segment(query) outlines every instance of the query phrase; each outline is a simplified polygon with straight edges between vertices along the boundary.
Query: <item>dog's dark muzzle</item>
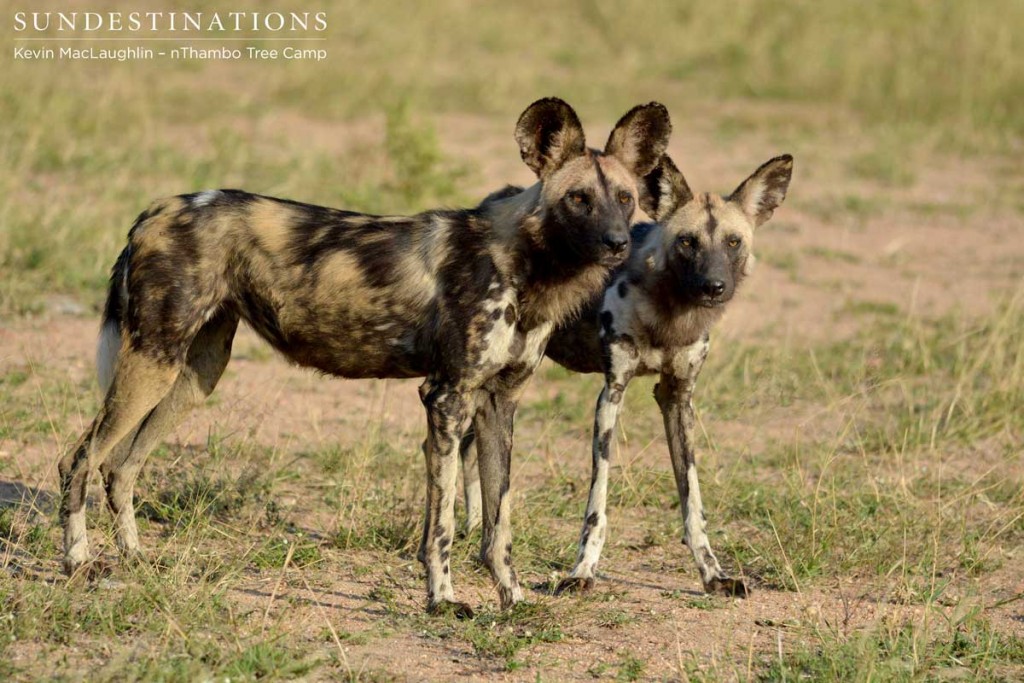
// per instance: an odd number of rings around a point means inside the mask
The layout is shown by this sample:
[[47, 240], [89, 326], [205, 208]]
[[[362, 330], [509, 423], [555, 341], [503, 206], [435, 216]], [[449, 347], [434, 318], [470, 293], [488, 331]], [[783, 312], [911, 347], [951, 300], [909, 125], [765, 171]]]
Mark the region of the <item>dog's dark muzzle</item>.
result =
[[605, 253], [602, 262], [607, 265], [616, 265], [622, 262], [628, 254], [630, 243], [630, 237], [628, 231], [611, 231], [606, 233], [602, 236], [601, 243]]

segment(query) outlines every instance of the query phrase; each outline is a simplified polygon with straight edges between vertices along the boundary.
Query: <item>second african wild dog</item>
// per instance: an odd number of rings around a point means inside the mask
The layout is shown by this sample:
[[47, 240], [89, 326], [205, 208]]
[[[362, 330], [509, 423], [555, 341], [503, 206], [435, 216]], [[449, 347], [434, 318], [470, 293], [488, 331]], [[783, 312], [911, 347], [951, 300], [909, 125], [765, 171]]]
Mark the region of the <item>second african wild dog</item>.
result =
[[[545, 354], [571, 371], [604, 374], [606, 382], [597, 402], [593, 433], [592, 481], [575, 567], [557, 591], [592, 589], [607, 527], [606, 504], [611, 442], [626, 386], [637, 375], [660, 374], [654, 393], [662, 414], [684, 521], [683, 543], [689, 547], [698, 566], [705, 591], [746, 597], [748, 589], [744, 582], [729, 577], [719, 565], [707, 538], [694, 454], [693, 388], [708, 352], [710, 330], [754, 264], [752, 249], [754, 229], [767, 221], [786, 196], [794, 160], [786, 154], [764, 164], [727, 197], [704, 193], [695, 196], [667, 154], [644, 180], [640, 204], [657, 223], [640, 223], [632, 229], [632, 252], [628, 261], [614, 272], [605, 291], [590, 302], [578, 320], [570, 321], [555, 329]], [[477, 524], [479, 505], [471, 431], [462, 442], [462, 453], [469, 526]], [[489, 196], [483, 203], [514, 193], [514, 187]]]
[[444, 608], [471, 615], [470, 607], [455, 602], [449, 570], [459, 439], [471, 415], [480, 435], [486, 533], [484, 553], [505, 607], [523, 597], [511, 566], [508, 486], [511, 419], [522, 387], [540, 361], [553, 327], [601, 290], [611, 269], [625, 258], [640, 179], [656, 165], [667, 144], [671, 126], [665, 107], [655, 103], [634, 108], [617, 123], [603, 152], [587, 149], [578, 116], [565, 102], [553, 98], [537, 101], [520, 116], [515, 133], [522, 157], [540, 181], [515, 197], [477, 209], [431, 211], [410, 217], [370, 216], [223, 189], [159, 200], [137, 219], [113, 271], [97, 359], [106, 400], [89, 428], [60, 461], [65, 571], [72, 575], [89, 561], [84, 510], [90, 461], [99, 461], [120, 550], [133, 555], [140, 552], [132, 499], [134, 481], [149, 451], [196, 405], [212, 392], [228, 362], [236, 327], [242, 319], [292, 362], [340, 377], [427, 377], [419, 391], [427, 416], [427, 500], [421, 556], [426, 568], [429, 611]]

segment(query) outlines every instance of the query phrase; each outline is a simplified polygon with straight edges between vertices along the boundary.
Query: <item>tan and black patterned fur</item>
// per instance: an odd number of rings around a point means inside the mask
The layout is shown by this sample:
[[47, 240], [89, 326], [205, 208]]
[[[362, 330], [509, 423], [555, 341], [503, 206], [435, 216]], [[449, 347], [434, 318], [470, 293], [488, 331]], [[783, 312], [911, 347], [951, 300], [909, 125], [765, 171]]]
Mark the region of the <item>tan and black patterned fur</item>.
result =
[[[684, 543], [692, 550], [706, 592], [745, 596], [749, 590], [743, 581], [729, 577], [721, 568], [708, 542], [695, 462], [692, 393], [709, 348], [709, 332], [753, 264], [752, 248], [755, 228], [767, 221], [785, 198], [792, 172], [793, 158], [785, 154], [764, 164], [727, 197], [705, 193], [694, 195], [668, 156], [644, 180], [643, 207], [657, 221], [633, 227], [631, 256], [610, 278], [608, 287], [590, 301], [580, 316], [556, 328], [545, 354], [571, 371], [603, 374], [606, 382], [597, 401], [592, 444], [593, 461], [592, 482], [575, 566], [558, 590], [585, 590], [592, 587], [607, 528], [606, 502], [612, 440], [622, 400], [630, 380], [639, 375], [659, 374], [654, 396], [661, 410], [684, 520]], [[477, 522], [472, 437], [464, 438], [462, 450], [469, 524]]]
[[234, 332], [241, 319], [292, 362], [340, 377], [426, 377], [419, 391], [427, 413], [427, 500], [421, 556], [427, 571], [428, 608], [472, 613], [468, 606], [455, 602], [449, 566], [459, 439], [471, 415], [479, 433], [485, 523], [484, 556], [499, 587], [503, 607], [522, 599], [508, 552], [511, 540], [507, 494], [512, 418], [522, 386], [538, 364], [552, 329], [602, 289], [610, 270], [625, 258], [640, 179], [656, 165], [671, 132], [667, 111], [655, 103], [634, 108], [620, 120], [603, 152], [587, 148], [577, 115], [565, 102], [554, 98], [536, 101], [521, 116], [515, 132], [523, 158], [540, 180], [526, 191], [477, 209], [432, 211], [408, 217], [372, 216], [228, 190], [209, 191], [156, 202], [137, 219], [113, 271], [97, 360], [106, 397], [93, 423], [60, 462], [65, 570], [72, 575], [89, 561], [84, 508], [90, 462], [99, 462], [120, 550], [133, 555], [140, 551], [132, 500], [134, 481], [149, 451], [196, 405], [212, 392], [229, 359]]

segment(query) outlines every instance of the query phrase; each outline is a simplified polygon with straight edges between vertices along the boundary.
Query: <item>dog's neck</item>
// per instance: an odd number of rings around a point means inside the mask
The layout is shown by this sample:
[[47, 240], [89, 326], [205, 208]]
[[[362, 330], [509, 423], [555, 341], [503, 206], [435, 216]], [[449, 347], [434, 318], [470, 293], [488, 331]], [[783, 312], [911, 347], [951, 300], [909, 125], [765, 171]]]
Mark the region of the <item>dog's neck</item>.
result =
[[507, 197], [486, 202], [483, 213], [491, 221], [498, 248], [503, 254], [519, 293], [519, 318], [522, 326], [529, 329], [545, 323], [557, 324], [572, 317], [591, 299], [603, 289], [610, 271], [607, 267], [595, 262], [582, 262], [571, 253], [564, 253], [548, 243], [548, 218], [542, 204], [542, 184], [537, 183], [523, 191]]

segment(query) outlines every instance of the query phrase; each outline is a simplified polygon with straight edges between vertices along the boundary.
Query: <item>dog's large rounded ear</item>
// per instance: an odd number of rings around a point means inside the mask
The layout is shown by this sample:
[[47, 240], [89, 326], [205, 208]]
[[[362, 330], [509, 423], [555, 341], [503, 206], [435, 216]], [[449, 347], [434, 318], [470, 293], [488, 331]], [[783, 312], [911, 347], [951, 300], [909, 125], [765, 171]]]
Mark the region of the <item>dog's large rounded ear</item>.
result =
[[774, 158], [763, 164], [732, 193], [729, 200], [737, 204], [756, 226], [760, 226], [771, 218], [775, 209], [779, 207], [785, 198], [792, 175], [793, 158], [789, 153]]
[[605, 154], [615, 157], [638, 177], [646, 176], [655, 167], [666, 150], [672, 129], [671, 122], [667, 109], [659, 103], [652, 102], [645, 105], [638, 105], [625, 114], [614, 127], [605, 147]]
[[639, 191], [640, 207], [653, 219], [660, 222], [665, 220], [677, 209], [693, 199], [693, 195], [683, 175], [678, 169], [670, 157], [665, 153], [653, 170], [641, 179]]
[[586, 147], [583, 128], [574, 110], [563, 100], [556, 98], [545, 98], [535, 102], [528, 107], [519, 118], [515, 132], [515, 138], [519, 145], [522, 159], [542, 180], [573, 158], [584, 154]]

